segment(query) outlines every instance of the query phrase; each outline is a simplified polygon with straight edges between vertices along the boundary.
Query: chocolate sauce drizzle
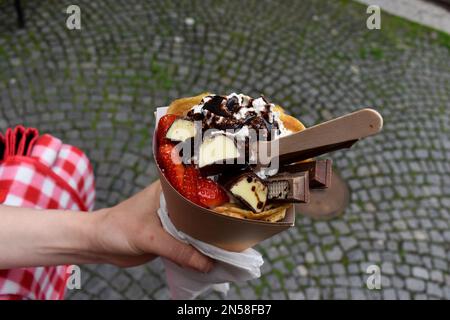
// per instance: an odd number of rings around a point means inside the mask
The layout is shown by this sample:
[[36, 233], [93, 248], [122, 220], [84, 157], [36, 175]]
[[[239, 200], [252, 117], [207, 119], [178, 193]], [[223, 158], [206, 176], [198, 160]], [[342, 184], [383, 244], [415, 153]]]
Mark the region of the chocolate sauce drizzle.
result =
[[[265, 103], [264, 109], [258, 114], [254, 109], [253, 105], [254, 99], [250, 98], [247, 103], [240, 105], [238, 97], [233, 95], [229, 99], [225, 96], [214, 95], [206, 97], [209, 98], [202, 107], [202, 112], [197, 112], [193, 109], [189, 111], [186, 117], [191, 120], [196, 121], [202, 121], [202, 130], [215, 129], [223, 130], [232, 129], [236, 131], [247, 125], [249, 129], [253, 129], [257, 131], [259, 140], [272, 140], [272, 130], [279, 130], [276, 132], [280, 133], [278, 122], [273, 120], [273, 116], [270, 103], [263, 96], [262, 98]], [[240, 113], [243, 108], [248, 108], [249, 110], [245, 112], [243, 117], [235, 117]]]

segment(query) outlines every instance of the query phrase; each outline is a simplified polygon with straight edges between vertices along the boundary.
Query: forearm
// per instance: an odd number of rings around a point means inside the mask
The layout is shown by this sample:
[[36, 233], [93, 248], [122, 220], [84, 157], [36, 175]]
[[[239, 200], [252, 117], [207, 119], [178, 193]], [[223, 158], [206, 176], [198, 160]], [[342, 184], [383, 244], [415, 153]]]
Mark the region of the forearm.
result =
[[208, 272], [213, 266], [212, 261], [200, 253], [191, 246], [177, 240], [163, 230], [158, 215], [159, 201], [161, 190], [161, 184], [157, 181], [135, 195], [113, 207], [102, 209], [93, 213], [56, 210], [38, 210], [5, 206], [0, 205], [0, 270], [13, 268], [43, 266], [97, 263], [108, 263], [123, 267], [140, 265], [152, 260], [158, 256], [164, 257], [182, 266], [191, 268], [203, 272]]
[[58, 210], [38, 210], [0, 205], [0, 269], [68, 264], [98, 263], [104, 261], [96, 243], [96, 224], [102, 213], [88, 213]]

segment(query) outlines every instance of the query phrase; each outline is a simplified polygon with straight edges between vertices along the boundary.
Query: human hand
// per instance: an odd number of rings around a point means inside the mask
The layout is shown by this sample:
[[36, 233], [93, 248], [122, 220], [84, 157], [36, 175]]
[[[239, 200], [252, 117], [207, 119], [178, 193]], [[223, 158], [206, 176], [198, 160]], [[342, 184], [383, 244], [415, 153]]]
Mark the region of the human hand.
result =
[[201, 253], [191, 246], [177, 240], [164, 230], [157, 215], [161, 186], [158, 180], [140, 192], [112, 208], [102, 209], [96, 213], [96, 233], [94, 243], [95, 249], [100, 255], [103, 261], [123, 267], [128, 267], [142, 264], [159, 256], [169, 259], [179, 265], [197, 270], [205, 273], [210, 271], [213, 265], [212, 260]]

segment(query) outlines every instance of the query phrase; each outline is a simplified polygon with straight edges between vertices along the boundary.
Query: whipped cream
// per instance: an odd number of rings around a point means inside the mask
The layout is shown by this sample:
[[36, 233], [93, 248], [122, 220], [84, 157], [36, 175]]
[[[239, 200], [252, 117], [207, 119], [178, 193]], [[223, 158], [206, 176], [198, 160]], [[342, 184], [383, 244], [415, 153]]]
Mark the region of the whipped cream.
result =
[[244, 94], [238, 94], [234, 92], [226, 96], [212, 95], [204, 97], [201, 102], [193, 107], [188, 113], [188, 118], [202, 121], [204, 130], [210, 129], [227, 130], [231, 129], [236, 131], [233, 135], [241, 138], [249, 136], [249, 129], [253, 129], [258, 131], [262, 130], [266, 132], [266, 138], [270, 140], [287, 135], [292, 133], [284, 125], [280, 118], [280, 112], [275, 109], [275, 105], [267, 101], [263, 96], [254, 99]]

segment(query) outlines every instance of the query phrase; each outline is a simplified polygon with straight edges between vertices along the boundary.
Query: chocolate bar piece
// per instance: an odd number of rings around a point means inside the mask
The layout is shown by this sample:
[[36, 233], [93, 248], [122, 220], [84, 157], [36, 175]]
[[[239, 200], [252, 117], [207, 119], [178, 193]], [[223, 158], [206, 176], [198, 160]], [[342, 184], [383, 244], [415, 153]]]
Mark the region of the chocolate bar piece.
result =
[[330, 187], [331, 183], [332, 167], [332, 161], [333, 160], [329, 159], [322, 160], [310, 161], [293, 164], [282, 166], [279, 171], [282, 172], [295, 173], [299, 172], [308, 171], [309, 175], [309, 187], [312, 189], [322, 188], [326, 188]]
[[265, 181], [268, 187], [268, 199], [272, 201], [280, 202], [299, 203], [307, 203], [309, 200], [309, 177], [308, 170], [304, 172], [296, 173], [286, 173], [278, 174], [274, 176], [270, 177]]
[[238, 200], [244, 205], [254, 212], [258, 213], [263, 211], [266, 204], [267, 199], [268, 195], [268, 189], [264, 181], [252, 172], [246, 172], [232, 179], [224, 184], [224, 187]]

